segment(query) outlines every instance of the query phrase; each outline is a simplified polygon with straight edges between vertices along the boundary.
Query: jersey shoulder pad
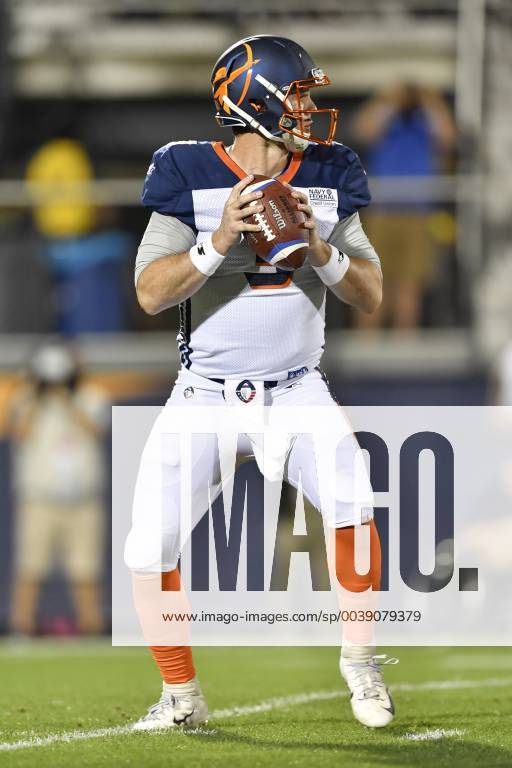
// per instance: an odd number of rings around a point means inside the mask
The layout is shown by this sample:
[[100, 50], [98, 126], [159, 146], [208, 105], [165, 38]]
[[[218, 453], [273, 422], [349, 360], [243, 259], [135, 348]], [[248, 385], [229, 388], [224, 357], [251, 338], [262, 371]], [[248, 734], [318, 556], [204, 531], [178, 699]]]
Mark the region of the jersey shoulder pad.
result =
[[350, 216], [361, 208], [367, 206], [372, 201], [368, 186], [368, 178], [360, 159], [356, 152], [349, 147], [339, 142], [334, 142], [329, 146], [316, 146], [313, 151], [316, 157], [323, 167], [323, 175], [329, 184], [338, 191], [338, 214], [340, 219]]
[[146, 175], [141, 198], [143, 205], [162, 214], [179, 216], [185, 200], [191, 196], [191, 191], [194, 187], [194, 178], [201, 164], [205, 146], [209, 146], [209, 142], [189, 141], [173, 141], [156, 150], [154, 154]]

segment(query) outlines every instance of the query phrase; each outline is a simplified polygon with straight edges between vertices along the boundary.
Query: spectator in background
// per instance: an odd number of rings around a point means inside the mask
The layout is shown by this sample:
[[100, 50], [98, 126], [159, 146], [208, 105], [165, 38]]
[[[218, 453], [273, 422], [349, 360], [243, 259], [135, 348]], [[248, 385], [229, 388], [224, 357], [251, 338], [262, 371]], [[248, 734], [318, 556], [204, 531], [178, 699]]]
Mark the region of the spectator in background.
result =
[[113, 228], [112, 211], [95, 207], [88, 184], [93, 180], [93, 168], [83, 145], [75, 139], [57, 138], [46, 143], [35, 153], [27, 167], [26, 179], [34, 198], [34, 218], [38, 231], [46, 239], [46, 254], [55, 283], [55, 301], [58, 331], [65, 334], [75, 334], [83, 332], [114, 332], [125, 328], [123, 285], [121, 277], [122, 262], [130, 255], [132, 241], [128, 235]]
[[32, 634], [35, 630], [38, 598], [44, 581], [58, 563], [71, 583], [75, 607], [77, 630], [83, 633], [98, 633], [102, 628], [99, 584], [104, 542], [104, 515], [102, 501], [104, 478], [104, 462], [100, 442], [101, 431], [106, 415], [106, 401], [98, 391], [81, 383], [76, 363], [68, 348], [58, 342], [40, 348], [34, 359], [31, 380], [14, 404], [10, 418], [10, 429], [14, 450], [16, 518], [15, 574], [12, 610], [12, 629], [24, 634]]
[[[456, 135], [454, 123], [448, 106], [436, 91], [415, 85], [402, 85], [373, 96], [362, 107], [355, 118], [354, 129], [358, 139], [367, 146], [367, 167], [370, 175], [376, 177], [430, 177], [440, 172], [443, 161], [454, 144]], [[384, 280], [384, 299], [380, 309], [371, 315], [360, 315], [360, 327], [375, 327], [389, 320], [394, 328], [404, 329], [417, 327], [420, 320], [424, 289], [432, 279], [435, 268], [435, 248], [429, 229], [430, 203], [411, 193], [404, 201], [375, 206], [364, 220], [368, 235], [381, 258]]]

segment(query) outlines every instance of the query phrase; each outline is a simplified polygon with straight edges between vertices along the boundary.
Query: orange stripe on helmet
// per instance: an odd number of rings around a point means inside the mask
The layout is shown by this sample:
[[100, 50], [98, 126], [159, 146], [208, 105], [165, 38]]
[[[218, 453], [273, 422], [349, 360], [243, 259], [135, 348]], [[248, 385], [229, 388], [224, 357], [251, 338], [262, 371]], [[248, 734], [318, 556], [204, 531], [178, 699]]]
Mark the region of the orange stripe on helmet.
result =
[[[218, 101], [229, 114], [229, 108], [223, 104], [224, 98], [228, 93], [228, 86], [242, 74], [247, 71], [246, 78], [241, 96], [237, 103], [237, 106], [241, 104], [248, 90], [252, 75], [251, 68], [254, 64], [258, 63], [260, 59], [254, 60], [251, 45], [244, 43], [247, 55], [247, 59], [244, 64], [233, 71], [228, 78], [223, 80], [214, 91], [214, 99]], [[226, 68], [222, 67], [216, 73], [213, 82], [214, 84], [223, 77], [225, 78], [226, 74]]]
[[238, 107], [243, 101], [245, 97], [249, 87], [251, 81], [252, 75], [252, 70], [250, 69], [247, 73], [243, 89], [240, 97], [237, 103]]
[[213, 83], [217, 82], [219, 79], [224, 78], [226, 77], [227, 71], [226, 67], [220, 67], [215, 74], [213, 81]]

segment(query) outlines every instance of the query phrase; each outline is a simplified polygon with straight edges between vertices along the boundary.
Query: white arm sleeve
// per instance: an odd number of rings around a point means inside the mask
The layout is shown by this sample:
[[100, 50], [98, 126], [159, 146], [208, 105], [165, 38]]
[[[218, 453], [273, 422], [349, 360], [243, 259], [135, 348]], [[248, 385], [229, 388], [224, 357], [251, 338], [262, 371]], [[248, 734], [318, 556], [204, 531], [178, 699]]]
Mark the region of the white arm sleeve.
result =
[[380, 260], [378, 255], [364, 232], [358, 213], [357, 212], [338, 222], [335, 226], [328, 240], [328, 242], [350, 257], [364, 258], [374, 263], [380, 268]]
[[146, 228], [137, 253], [135, 268], [135, 286], [142, 271], [151, 263], [161, 257], [188, 251], [196, 242], [196, 237], [192, 228], [182, 222], [177, 218], [153, 212]]

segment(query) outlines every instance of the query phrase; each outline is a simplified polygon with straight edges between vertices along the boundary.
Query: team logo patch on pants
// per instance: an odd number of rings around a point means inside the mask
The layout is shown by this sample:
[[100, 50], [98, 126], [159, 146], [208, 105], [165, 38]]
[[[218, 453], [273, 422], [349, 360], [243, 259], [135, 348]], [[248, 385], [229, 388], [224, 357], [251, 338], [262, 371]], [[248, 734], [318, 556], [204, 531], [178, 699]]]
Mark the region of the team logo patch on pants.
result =
[[246, 379], [239, 383], [236, 389], [236, 394], [239, 399], [244, 403], [248, 403], [252, 401], [256, 394], [256, 389], [254, 385], [251, 381]]

